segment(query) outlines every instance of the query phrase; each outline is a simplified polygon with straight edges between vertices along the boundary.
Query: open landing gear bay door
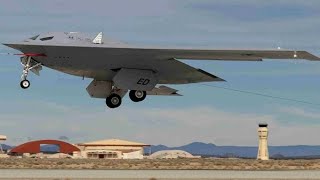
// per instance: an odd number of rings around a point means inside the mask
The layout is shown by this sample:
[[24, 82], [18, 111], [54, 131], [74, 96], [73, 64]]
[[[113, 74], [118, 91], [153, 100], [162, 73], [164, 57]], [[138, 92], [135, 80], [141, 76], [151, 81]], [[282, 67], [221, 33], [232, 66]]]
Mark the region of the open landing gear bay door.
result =
[[29, 67], [30, 65], [30, 69], [29, 70], [35, 74], [39, 76], [40, 74], [41, 69], [42, 71], [42, 65], [34, 60], [32, 57], [24, 56], [20, 58], [21, 63], [24, 67], [28, 65]]
[[178, 91], [178, 90], [165, 86], [158, 86], [160, 87], [156, 87], [151, 91], [147, 91], [147, 95], [156, 95], [171, 96], [182, 96], [182, 95], [177, 93]]
[[133, 69], [129, 69], [123, 68], [118, 71], [118, 72], [113, 79], [114, 85], [118, 88], [123, 89], [134, 90], [151, 91], [158, 83], [158, 79], [155, 72], [151, 70]]
[[89, 95], [94, 98], [104, 98], [108, 97], [111, 93], [112, 89], [112, 82], [108, 81], [101, 81], [93, 80], [86, 89]]

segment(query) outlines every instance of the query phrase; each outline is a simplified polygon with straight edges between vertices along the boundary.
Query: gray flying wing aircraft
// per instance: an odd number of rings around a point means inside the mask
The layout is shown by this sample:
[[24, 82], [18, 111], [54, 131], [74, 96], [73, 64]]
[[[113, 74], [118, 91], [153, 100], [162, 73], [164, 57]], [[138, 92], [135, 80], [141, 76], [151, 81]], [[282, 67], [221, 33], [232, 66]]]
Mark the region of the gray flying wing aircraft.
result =
[[277, 50], [252, 50], [200, 49], [159, 48], [134, 46], [124, 43], [103, 38], [103, 34], [99, 33], [94, 39], [81, 33], [71, 32], [51, 32], [38, 35], [17, 43], [7, 43], [3, 45], [13, 48], [22, 52], [21, 57], [21, 62], [23, 66], [22, 80], [20, 84], [22, 88], [26, 89], [31, 85], [27, 78], [29, 71], [38, 75], [43, 66], [47, 67], [69, 74], [82, 77], [92, 78], [93, 80], [86, 89], [91, 97], [98, 98], [105, 98], [107, 106], [111, 108], [119, 107], [122, 101], [122, 97], [129, 91], [129, 96], [132, 101], [137, 102], [143, 101], [147, 95], [162, 95], [175, 96], [179, 95], [176, 90], [162, 84], [182, 84], [217, 81], [224, 81], [224, 80], [203, 70], [192, 67], [180, 61], [184, 59], [199, 60], [259, 61], [263, 59], [304, 59], [316, 61], [320, 61], [320, 58], [313, 55], [305, 51]]

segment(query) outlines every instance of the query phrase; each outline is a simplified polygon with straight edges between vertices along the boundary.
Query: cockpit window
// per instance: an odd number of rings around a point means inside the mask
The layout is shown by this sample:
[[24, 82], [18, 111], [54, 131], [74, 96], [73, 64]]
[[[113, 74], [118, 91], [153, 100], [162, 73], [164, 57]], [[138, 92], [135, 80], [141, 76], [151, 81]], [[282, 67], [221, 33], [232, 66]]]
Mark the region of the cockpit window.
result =
[[34, 36], [28, 39], [35, 40], [39, 37], [39, 36], [40, 35], [35, 35], [37, 36]]
[[40, 39], [41, 41], [45, 41], [50, 40], [54, 38], [54, 36], [50, 36], [52, 37], [45, 37]]

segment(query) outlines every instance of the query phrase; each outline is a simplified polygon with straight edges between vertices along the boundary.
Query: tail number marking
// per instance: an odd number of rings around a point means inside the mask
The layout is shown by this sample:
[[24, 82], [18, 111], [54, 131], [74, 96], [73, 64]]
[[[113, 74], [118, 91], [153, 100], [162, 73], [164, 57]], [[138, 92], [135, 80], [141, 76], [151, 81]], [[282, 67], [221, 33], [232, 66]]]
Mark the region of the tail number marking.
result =
[[140, 85], [145, 85], [149, 84], [150, 80], [151, 79], [148, 79], [140, 78], [138, 82], [136, 83]]

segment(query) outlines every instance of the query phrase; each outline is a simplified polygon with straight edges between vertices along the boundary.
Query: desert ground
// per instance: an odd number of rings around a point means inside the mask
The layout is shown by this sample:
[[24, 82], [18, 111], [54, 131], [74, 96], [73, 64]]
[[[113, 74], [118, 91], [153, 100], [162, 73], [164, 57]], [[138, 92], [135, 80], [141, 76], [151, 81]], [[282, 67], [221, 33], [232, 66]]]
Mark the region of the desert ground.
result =
[[147, 159], [143, 160], [117, 160], [89, 159], [43, 159], [21, 158], [6, 158], [4, 159], [0, 159], [0, 169], [72, 169], [79, 169], [124, 170], [251, 170], [249, 171], [261, 170], [320, 170], [320, 160], [279, 160], [261, 161], [250, 159], [214, 159], [210, 158], [190, 159], [167, 159], [151, 160]]

